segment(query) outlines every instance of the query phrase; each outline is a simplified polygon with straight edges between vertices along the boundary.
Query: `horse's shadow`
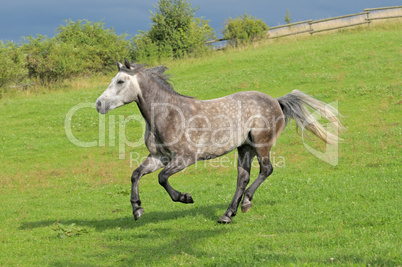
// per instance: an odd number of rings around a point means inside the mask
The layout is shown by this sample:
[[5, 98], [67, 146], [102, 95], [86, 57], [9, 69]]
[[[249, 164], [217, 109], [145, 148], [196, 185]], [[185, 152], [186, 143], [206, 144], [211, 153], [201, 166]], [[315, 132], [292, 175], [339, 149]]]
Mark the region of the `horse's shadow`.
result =
[[[108, 259], [123, 251], [132, 251], [132, 253], [124, 258], [125, 263], [130, 266], [138, 265], [139, 259], [148, 259], [151, 255], [157, 255], [161, 260], [170, 258], [178, 253], [178, 248], [183, 249], [185, 255], [191, 255], [197, 259], [218, 257], [215, 252], [202, 249], [196, 245], [206, 240], [224, 238], [226, 234], [235, 232], [238, 227], [219, 225], [217, 221], [221, 212], [225, 210], [227, 204], [207, 204], [200, 206], [191, 206], [185, 209], [179, 209], [171, 211], [146, 211], [138, 221], [134, 221], [133, 214], [120, 216], [115, 218], [99, 219], [70, 219], [58, 218], [60, 219], [23, 222], [18, 229], [23, 230], [38, 228], [44, 228], [54, 226], [58, 221], [65, 225], [70, 225], [74, 223], [79, 227], [90, 228], [97, 232], [109, 231], [115, 229], [139, 229], [139, 231], [114, 231], [108, 237], [115, 240], [126, 239], [131, 242], [112, 242], [109, 247], [108, 251], [100, 254], [96, 252], [88, 254], [88, 258], [96, 257], [98, 259]], [[183, 227], [169, 227], [163, 226], [163, 222], [176, 221], [183, 217]], [[52, 263], [55, 265], [75, 265], [67, 258], [58, 258]], [[211, 225], [204, 227], [188, 227], [194, 222], [193, 218], [197, 218], [203, 223]], [[284, 258], [281, 254], [278, 259], [293, 262], [293, 258]], [[152, 245], [135, 245], [139, 242], [147, 242]], [[164, 235], [166, 238], [161, 242], [161, 235]]]
[[138, 221], [134, 221], [134, 217], [131, 213], [130, 216], [108, 219], [66, 219], [60, 218], [52, 220], [32, 221], [22, 222], [19, 228], [21, 230], [51, 226], [58, 222], [68, 225], [74, 223], [83, 227], [90, 227], [95, 229], [98, 231], [102, 231], [119, 227], [130, 228], [137, 228], [151, 223], [155, 223], [172, 220], [182, 217], [201, 217], [207, 220], [212, 224], [217, 223], [217, 216], [218, 210], [221, 211], [225, 209], [226, 205], [222, 204], [218, 204], [214, 205], [204, 206], [198, 207], [196, 206], [192, 208], [184, 210], [166, 211], [153, 211], [145, 212]]
[[[210, 252], [206, 252], [195, 245], [200, 241], [219, 236], [231, 230], [230, 228], [222, 226], [218, 226], [216, 214], [225, 208], [226, 205], [220, 205], [199, 206], [195, 206], [184, 210], [179, 209], [174, 211], [153, 211], [145, 212], [138, 221], [134, 221], [132, 214], [115, 218], [99, 219], [69, 219], [59, 218], [59, 222], [66, 226], [75, 223], [78, 227], [89, 228], [97, 232], [116, 230], [108, 234], [108, 238], [115, 240], [126, 239], [130, 242], [110, 242], [108, 251], [100, 254], [97, 252], [87, 252], [88, 259], [108, 260], [112, 257], [120, 257], [115, 255], [124, 252], [131, 251], [129, 255], [121, 256], [121, 258], [128, 266], [136, 266], [141, 259], [147, 259], [152, 255], [158, 255], [159, 260], [169, 258], [178, 253], [177, 247], [186, 247], [185, 252], [200, 258], [215, 256]], [[57, 220], [47, 220], [23, 222], [18, 229], [22, 230], [27, 230], [35, 228], [45, 228], [55, 226]], [[186, 220], [187, 227], [175, 227], [168, 227], [162, 226], [163, 222], [173, 221], [186, 217], [192, 220]], [[61, 265], [66, 266], [75, 265], [75, 262], [68, 258], [56, 258], [51, 265]], [[206, 220], [212, 227], [188, 227], [193, 223], [193, 218], [198, 218], [203, 222]], [[147, 242], [151, 245], [137, 245], [142, 242]], [[123, 231], [137, 228], [140, 231]], [[161, 241], [161, 235], [166, 237], [163, 241]]]

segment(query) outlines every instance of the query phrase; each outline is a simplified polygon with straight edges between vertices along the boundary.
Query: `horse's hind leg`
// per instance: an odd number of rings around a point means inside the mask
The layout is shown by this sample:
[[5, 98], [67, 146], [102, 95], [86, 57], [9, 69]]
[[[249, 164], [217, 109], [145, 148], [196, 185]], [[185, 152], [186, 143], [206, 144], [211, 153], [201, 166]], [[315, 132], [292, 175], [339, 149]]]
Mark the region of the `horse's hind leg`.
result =
[[237, 209], [243, 195], [244, 191], [250, 180], [250, 172], [252, 161], [255, 155], [255, 150], [250, 146], [246, 145], [238, 148], [238, 171], [237, 186], [236, 191], [232, 200], [227, 210], [223, 216], [217, 221], [220, 223], [231, 223], [231, 217], [234, 217], [236, 215]]
[[263, 147], [257, 148], [257, 156], [260, 166], [260, 172], [258, 177], [257, 178], [245, 192], [244, 195], [241, 206], [241, 209], [243, 213], [247, 212], [252, 206], [252, 202], [251, 201], [255, 192], [257, 189], [268, 176], [273, 173], [273, 168], [269, 157], [270, 147], [266, 146], [268, 147]]
[[140, 178], [144, 175], [151, 173], [163, 167], [164, 165], [160, 159], [153, 157], [150, 154], [146, 159], [138, 168], [133, 171], [131, 178], [132, 183], [131, 196], [130, 200], [132, 205], [133, 211], [133, 213], [135, 220], [138, 220], [140, 216], [144, 213], [144, 209], [141, 207], [141, 203], [139, 195], [139, 191], [138, 189]]

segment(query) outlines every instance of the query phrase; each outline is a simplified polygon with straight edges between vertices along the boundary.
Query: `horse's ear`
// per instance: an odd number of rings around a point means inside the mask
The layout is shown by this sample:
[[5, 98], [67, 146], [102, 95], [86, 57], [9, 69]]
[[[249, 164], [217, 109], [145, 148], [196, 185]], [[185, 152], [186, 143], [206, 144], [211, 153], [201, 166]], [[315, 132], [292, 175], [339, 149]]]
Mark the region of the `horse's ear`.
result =
[[124, 64], [127, 69], [132, 69], [130, 62], [125, 58], [124, 60]]
[[123, 64], [121, 64], [117, 59], [116, 62], [119, 72], [123, 66]]

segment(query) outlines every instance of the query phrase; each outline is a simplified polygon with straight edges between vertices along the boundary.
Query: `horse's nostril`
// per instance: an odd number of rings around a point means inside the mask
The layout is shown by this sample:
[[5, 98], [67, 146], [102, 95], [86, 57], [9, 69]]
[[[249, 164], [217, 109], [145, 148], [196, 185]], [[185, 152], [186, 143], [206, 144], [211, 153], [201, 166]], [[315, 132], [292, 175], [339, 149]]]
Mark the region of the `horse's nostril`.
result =
[[100, 101], [96, 101], [95, 105], [98, 112], [102, 114], [106, 114], [108, 110], [109, 109], [107, 104], [103, 101], [99, 100]]

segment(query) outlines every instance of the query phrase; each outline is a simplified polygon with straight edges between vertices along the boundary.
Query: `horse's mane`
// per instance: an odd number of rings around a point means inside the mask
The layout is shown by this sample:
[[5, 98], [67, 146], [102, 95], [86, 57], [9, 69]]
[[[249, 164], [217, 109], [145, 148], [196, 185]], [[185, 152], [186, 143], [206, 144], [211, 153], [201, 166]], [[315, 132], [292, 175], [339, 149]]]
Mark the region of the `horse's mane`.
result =
[[150, 68], [146, 68], [146, 64], [131, 63], [130, 65], [130, 69], [123, 65], [119, 70], [131, 75], [134, 75], [138, 73], [142, 73], [144, 74], [160, 85], [163, 90], [167, 91], [176, 95], [192, 98], [193, 97], [183, 95], [179, 93], [174, 90], [172, 85], [171, 84], [170, 75], [164, 74], [164, 72], [168, 69], [167, 67], [163, 65], [155, 67]]

